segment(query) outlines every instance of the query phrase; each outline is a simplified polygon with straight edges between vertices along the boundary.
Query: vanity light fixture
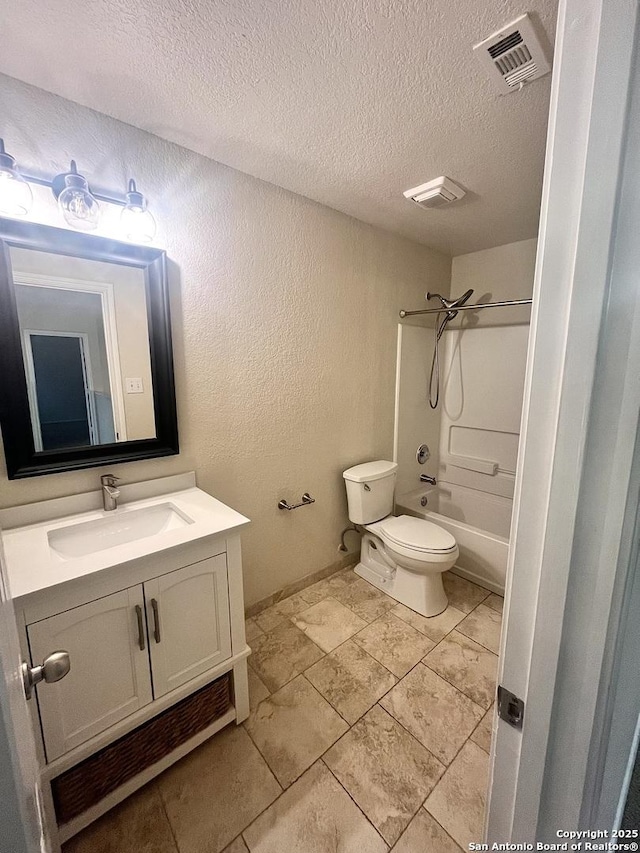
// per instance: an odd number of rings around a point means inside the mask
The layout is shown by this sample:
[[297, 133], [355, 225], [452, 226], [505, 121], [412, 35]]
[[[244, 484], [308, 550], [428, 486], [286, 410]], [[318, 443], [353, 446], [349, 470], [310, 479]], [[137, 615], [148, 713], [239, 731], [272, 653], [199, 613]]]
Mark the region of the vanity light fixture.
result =
[[5, 151], [4, 142], [0, 137], [0, 213], [11, 217], [24, 216], [29, 212], [33, 199], [31, 188], [27, 182], [17, 170], [15, 158]]
[[147, 208], [145, 196], [137, 190], [135, 180], [130, 178], [126, 195], [126, 204], [121, 213], [120, 219], [125, 239], [135, 242], [148, 243], [152, 241], [155, 235], [156, 225], [154, 218]]
[[11, 217], [26, 216], [31, 208], [33, 197], [30, 183], [51, 188], [66, 223], [76, 230], [91, 231], [97, 228], [101, 211], [99, 201], [123, 208], [120, 219], [124, 238], [134, 243], [150, 243], [154, 239], [156, 226], [154, 218], [148, 209], [145, 196], [139, 192], [133, 179], [129, 180], [127, 190], [123, 195], [96, 192], [90, 188], [86, 178], [78, 172], [75, 160], [71, 160], [70, 170], [50, 178], [18, 172], [14, 158], [5, 151], [4, 142], [0, 137], [0, 214]]
[[89, 189], [87, 180], [77, 172], [76, 162], [72, 159], [69, 172], [58, 176], [52, 181], [52, 188], [55, 196], [57, 187], [64, 181], [64, 186], [57, 198], [59, 208], [66, 222], [77, 230], [88, 231], [97, 229], [100, 213], [100, 205]]

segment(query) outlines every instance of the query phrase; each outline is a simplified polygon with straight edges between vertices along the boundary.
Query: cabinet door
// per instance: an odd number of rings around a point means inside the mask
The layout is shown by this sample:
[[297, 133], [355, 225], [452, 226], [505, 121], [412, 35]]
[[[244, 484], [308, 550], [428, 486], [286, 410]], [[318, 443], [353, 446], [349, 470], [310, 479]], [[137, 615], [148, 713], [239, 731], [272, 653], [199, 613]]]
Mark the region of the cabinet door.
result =
[[152, 696], [142, 586], [137, 586], [102, 598], [30, 625], [28, 631], [32, 663], [37, 664], [56, 649], [69, 651], [71, 666], [69, 673], [61, 682], [38, 685], [37, 696], [48, 762], [79, 745], [151, 702]]
[[222, 554], [144, 583], [144, 589], [148, 623], [154, 696], [158, 698], [229, 658], [231, 650], [226, 555]]

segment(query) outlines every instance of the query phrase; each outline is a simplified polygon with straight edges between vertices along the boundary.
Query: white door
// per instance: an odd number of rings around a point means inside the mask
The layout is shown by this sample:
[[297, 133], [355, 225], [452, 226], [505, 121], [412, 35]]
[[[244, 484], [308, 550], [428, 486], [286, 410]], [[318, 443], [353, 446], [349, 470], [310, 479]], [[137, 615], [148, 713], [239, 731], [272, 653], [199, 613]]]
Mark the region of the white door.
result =
[[2, 830], [0, 834], [0, 852], [5, 853], [35, 853], [46, 849], [42, 837], [42, 823], [38, 806], [39, 790], [35, 743], [21, 679], [20, 666], [21, 662], [17, 629], [0, 543], [0, 800], [2, 811]]
[[27, 626], [33, 662], [38, 662], [54, 650], [63, 649], [69, 653], [72, 669], [64, 680], [38, 690], [37, 697], [43, 731], [47, 760], [51, 761], [88, 740], [151, 702], [152, 696], [144, 612], [143, 589], [140, 585], [99, 599]]
[[624, 528], [640, 403], [640, 314], [638, 233], [640, 186], [638, 163], [632, 161], [640, 146], [640, 81], [628, 112], [638, 3], [633, 0], [560, 0], [527, 376], [514, 507], [499, 678], [501, 685], [524, 702], [524, 725], [520, 730], [499, 719], [494, 737], [487, 828], [488, 842], [559, 842], [558, 831], [613, 829], [613, 817], [599, 826], [593, 818], [594, 787], [603, 782], [598, 755], [606, 746], [597, 731], [614, 608], [616, 582], [626, 548]]
[[219, 664], [231, 655], [230, 623], [228, 597], [226, 555], [218, 555], [182, 569], [169, 573], [144, 584], [152, 668], [154, 696], [158, 698]]

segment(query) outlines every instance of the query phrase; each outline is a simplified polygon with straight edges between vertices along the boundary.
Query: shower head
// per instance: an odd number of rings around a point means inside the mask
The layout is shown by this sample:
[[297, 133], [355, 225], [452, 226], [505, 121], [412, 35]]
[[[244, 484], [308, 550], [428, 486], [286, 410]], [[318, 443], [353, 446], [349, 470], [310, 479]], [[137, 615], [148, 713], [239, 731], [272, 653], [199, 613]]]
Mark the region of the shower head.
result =
[[434, 298], [436, 298], [440, 300], [444, 309], [452, 310], [465, 304], [472, 295], [475, 290], [470, 289], [456, 299], [447, 299], [438, 293], [427, 292], [426, 296], [427, 300]]

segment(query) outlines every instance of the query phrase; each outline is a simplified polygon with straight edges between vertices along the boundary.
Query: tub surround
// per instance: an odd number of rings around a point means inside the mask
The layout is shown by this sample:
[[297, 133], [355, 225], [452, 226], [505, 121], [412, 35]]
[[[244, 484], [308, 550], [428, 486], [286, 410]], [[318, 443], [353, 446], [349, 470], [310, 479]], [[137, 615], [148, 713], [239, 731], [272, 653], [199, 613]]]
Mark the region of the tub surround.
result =
[[[397, 512], [424, 518], [445, 528], [456, 538], [460, 552], [454, 571], [501, 594], [504, 590], [529, 332], [530, 306], [513, 306], [475, 312], [460, 312], [445, 331], [440, 342], [441, 395], [437, 410], [430, 409], [427, 394], [434, 341], [434, 330], [404, 323], [399, 326], [398, 341], [394, 458], [398, 465]], [[459, 295], [473, 288], [472, 303], [532, 298], [537, 239], [530, 239], [452, 258], [451, 295]], [[429, 444], [431, 455], [425, 466], [416, 461], [416, 449], [422, 442]], [[419, 488], [419, 475], [426, 474], [436, 477], [438, 489]]]
[[[476, 527], [508, 538], [514, 488], [529, 333], [530, 305], [481, 311], [471, 317], [460, 314], [443, 336], [442, 344], [443, 396], [441, 414], [438, 479], [443, 488], [458, 486], [475, 493], [475, 505], [472, 494], [461, 496], [454, 503], [468, 505], [463, 521]], [[474, 296], [491, 293], [491, 301], [532, 297], [537, 240], [532, 239], [455, 257], [452, 263], [452, 294], [475, 288]], [[493, 525], [484, 518], [491, 496], [497, 496], [493, 512], [496, 521]]]

